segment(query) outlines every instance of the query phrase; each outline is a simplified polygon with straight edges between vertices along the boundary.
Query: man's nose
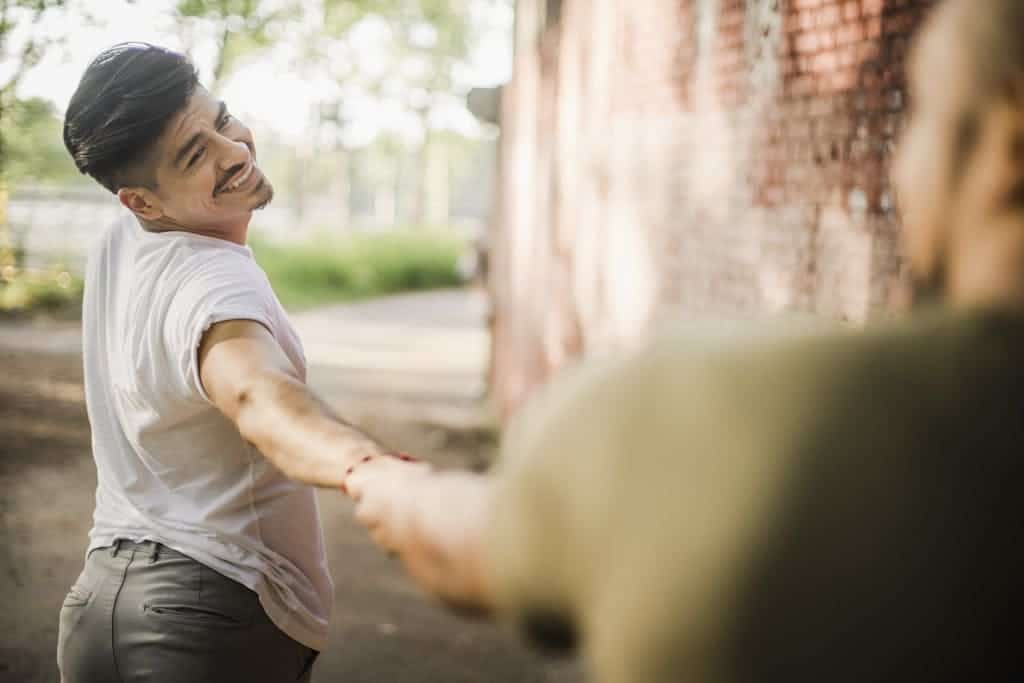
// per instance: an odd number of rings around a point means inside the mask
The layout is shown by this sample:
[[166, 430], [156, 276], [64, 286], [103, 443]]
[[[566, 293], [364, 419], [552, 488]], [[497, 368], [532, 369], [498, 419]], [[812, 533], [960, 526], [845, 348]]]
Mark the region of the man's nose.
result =
[[248, 147], [244, 142], [232, 139], [222, 136], [218, 136], [218, 147], [220, 148], [218, 158], [221, 169], [226, 170], [238, 165], [248, 162], [251, 155]]

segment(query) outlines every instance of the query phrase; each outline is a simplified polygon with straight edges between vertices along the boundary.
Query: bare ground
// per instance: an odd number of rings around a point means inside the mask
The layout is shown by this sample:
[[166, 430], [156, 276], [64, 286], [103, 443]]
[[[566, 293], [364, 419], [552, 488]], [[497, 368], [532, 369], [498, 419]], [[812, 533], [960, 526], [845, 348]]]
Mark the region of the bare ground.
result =
[[[89, 428], [85, 412], [79, 355], [72, 353], [36, 353], [0, 349], [0, 593], [6, 603], [0, 615], [0, 681], [35, 683], [56, 681], [55, 649], [58, 613], [64, 595], [82, 567], [93, 503], [95, 471], [89, 448]], [[314, 679], [318, 683], [490, 682], [497, 683], [574, 683], [583, 679], [576, 661], [547, 660], [525, 648], [515, 636], [493, 625], [459, 618], [421, 597], [394, 562], [376, 550], [352, 520], [350, 504], [341, 496], [325, 491], [320, 496], [330, 563], [338, 592], [329, 646], [321, 656]], [[363, 416], [361, 425], [392, 446], [421, 453], [442, 464], [461, 466], [485, 461], [493, 444], [478, 432], [445, 430], [411, 422]]]

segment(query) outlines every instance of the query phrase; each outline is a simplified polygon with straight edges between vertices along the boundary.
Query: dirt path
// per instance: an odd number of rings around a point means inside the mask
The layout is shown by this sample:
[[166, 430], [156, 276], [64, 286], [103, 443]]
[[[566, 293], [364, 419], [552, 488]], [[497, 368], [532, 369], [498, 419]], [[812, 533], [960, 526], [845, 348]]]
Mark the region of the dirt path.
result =
[[[84, 407], [79, 356], [73, 353], [38, 353], [0, 348], [0, 592], [6, 603], [0, 614], [0, 682], [39, 683], [56, 681], [54, 656], [58, 612], [63, 596], [81, 568], [93, 504], [95, 473], [89, 450], [89, 431]], [[351, 519], [351, 506], [339, 495], [323, 492], [320, 497], [331, 566], [338, 590], [329, 648], [323, 653], [314, 680], [320, 683], [484, 682], [489, 683], [537, 682], [572, 683], [582, 680], [575, 662], [545, 660], [525, 649], [517, 639], [492, 625], [460, 619], [422, 599], [393, 562], [377, 551]], [[394, 447], [411, 450], [449, 466], [483, 462], [493, 445], [477, 431], [453, 431], [380, 417], [363, 416], [361, 425]]]

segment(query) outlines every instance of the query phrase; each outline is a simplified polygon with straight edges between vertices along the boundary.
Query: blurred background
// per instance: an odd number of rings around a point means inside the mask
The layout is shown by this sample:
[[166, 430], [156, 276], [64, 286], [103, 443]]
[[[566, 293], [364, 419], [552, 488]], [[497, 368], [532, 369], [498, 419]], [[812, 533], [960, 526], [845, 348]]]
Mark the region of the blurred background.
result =
[[457, 270], [451, 262], [479, 240], [491, 206], [496, 168], [496, 128], [467, 111], [470, 88], [496, 84], [508, 78], [511, 62], [512, 0], [405, 1], [189, 0], [114, 2], [107, 0], [3, 0], [3, 51], [0, 73], [3, 113], [4, 224], [0, 229], [1, 262], [9, 285], [0, 292], [0, 311], [56, 303], [59, 293], [32, 286], [11, 286], [12, 269], [60, 270], [59, 286], [74, 293], [86, 249], [118, 209], [105, 191], [74, 168], [61, 142], [62, 113], [87, 63], [103, 48], [127, 40], [149, 41], [192, 55], [204, 84], [229, 104], [231, 111], [254, 130], [262, 166], [278, 190], [274, 203], [253, 222], [253, 239], [287, 306], [306, 307], [342, 298], [458, 283], [472, 274], [472, 250]]
[[[0, 513], [0, 590], [14, 601], [1, 615], [0, 679], [53, 681], [57, 610], [81, 562], [95, 485], [81, 387], [79, 310], [83, 254], [118, 211], [115, 199], [75, 170], [61, 144], [62, 112], [89, 59], [116, 42], [142, 39], [190, 53], [204, 81], [255, 131], [261, 165], [276, 187], [276, 199], [252, 224], [252, 247], [305, 341], [312, 386], [348, 416], [396, 447], [425, 455], [443, 466], [484, 468], [492, 460], [501, 424], [573, 359], [630, 347], [668, 325], [718, 318], [808, 315], [858, 323], [885, 311], [903, 276], [897, 207], [887, 175], [908, 107], [903, 66], [909, 42], [934, 2], [925, 0], [0, 0]], [[455, 619], [420, 598], [394, 566], [367, 545], [340, 496], [321, 496], [339, 596], [332, 639], [317, 681], [569, 681], [582, 676], [575, 663], [542, 660], [496, 628]]]

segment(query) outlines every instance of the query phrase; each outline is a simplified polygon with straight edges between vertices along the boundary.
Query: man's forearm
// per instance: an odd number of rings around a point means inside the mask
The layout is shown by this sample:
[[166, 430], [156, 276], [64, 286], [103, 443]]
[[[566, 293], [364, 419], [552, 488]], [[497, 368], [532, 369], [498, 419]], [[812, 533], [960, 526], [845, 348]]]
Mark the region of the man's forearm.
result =
[[238, 410], [235, 420], [241, 435], [290, 478], [319, 486], [336, 487], [342, 485], [347, 469], [368, 455], [379, 455], [385, 451], [377, 442], [337, 416], [299, 380], [285, 375], [269, 375], [257, 379], [238, 396]]

